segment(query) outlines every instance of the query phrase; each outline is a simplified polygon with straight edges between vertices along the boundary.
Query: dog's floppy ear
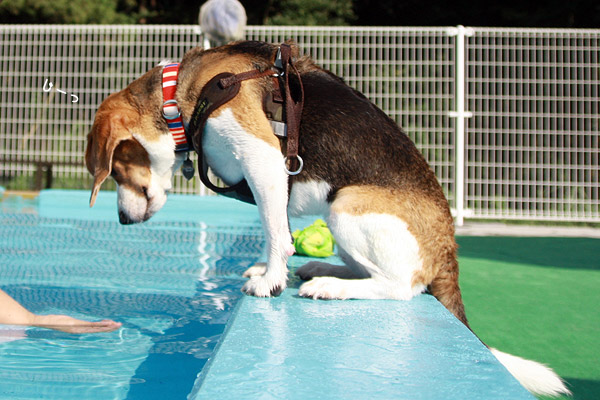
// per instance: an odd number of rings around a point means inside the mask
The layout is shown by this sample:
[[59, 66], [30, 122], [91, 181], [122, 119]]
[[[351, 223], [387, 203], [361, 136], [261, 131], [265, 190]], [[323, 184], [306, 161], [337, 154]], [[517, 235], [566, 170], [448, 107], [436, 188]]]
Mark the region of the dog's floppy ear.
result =
[[114, 112], [110, 114], [98, 115], [97, 116], [91, 131], [88, 135], [88, 142], [86, 150], [85, 158], [87, 169], [94, 177], [94, 181], [90, 199], [90, 208], [94, 205], [99, 190], [102, 184], [111, 173], [113, 155], [116, 148], [120, 142], [133, 136], [128, 129], [127, 119], [122, 113]]

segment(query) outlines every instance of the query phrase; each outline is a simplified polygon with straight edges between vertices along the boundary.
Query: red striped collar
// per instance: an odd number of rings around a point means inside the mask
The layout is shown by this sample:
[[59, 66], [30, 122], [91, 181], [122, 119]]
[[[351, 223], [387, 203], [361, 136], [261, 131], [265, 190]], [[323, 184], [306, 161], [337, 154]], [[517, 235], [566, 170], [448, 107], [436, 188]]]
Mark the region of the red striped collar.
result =
[[173, 63], [164, 66], [162, 74], [163, 107], [163, 116], [166, 120], [170, 131], [175, 141], [176, 147], [175, 152], [190, 151], [190, 146], [188, 143], [178, 104], [175, 97], [179, 67], [180, 63]]

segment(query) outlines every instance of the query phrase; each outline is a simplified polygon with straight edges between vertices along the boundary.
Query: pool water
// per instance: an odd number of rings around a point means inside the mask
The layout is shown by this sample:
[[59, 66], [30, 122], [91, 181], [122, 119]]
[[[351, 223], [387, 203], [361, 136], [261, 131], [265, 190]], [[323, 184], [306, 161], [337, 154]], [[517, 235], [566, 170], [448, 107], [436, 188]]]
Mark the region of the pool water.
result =
[[197, 383], [197, 377], [213, 351], [237, 302], [241, 298], [242, 272], [256, 261], [263, 253], [264, 239], [256, 208], [222, 197], [172, 196], [155, 218], [143, 224], [123, 226], [118, 223], [115, 193], [101, 192], [95, 207], [89, 210], [87, 192], [50, 190], [42, 192], [36, 199], [6, 198], [0, 204], [0, 287], [32, 311], [42, 314], [60, 313], [91, 320], [109, 318], [124, 323], [120, 330], [111, 333], [74, 335], [45, 329], [0, 326], [0, 399], [50, 398], [55, 399], [185, 399]]

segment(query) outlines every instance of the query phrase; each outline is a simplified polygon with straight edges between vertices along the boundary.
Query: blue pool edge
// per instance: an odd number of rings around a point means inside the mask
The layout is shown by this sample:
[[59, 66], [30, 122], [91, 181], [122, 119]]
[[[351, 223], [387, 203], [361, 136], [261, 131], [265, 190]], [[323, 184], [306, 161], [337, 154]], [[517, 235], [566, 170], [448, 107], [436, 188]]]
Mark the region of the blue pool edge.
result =
[[296, 288], [288, 288], [277, 298], [242, 297], [238, 302], [212, 355], [201, 372], [188, 399], [195, 400], [221, 398], [271, 398], [275, 399], [334, 398], [386, 400], [390, 398], [411, 399], [534, 399], [496, 359], [479, 339], [450, 313], [432, 296], [423, 294], [407, 302], [390, 300], [358, 300], [328, 301], [300, 298]]

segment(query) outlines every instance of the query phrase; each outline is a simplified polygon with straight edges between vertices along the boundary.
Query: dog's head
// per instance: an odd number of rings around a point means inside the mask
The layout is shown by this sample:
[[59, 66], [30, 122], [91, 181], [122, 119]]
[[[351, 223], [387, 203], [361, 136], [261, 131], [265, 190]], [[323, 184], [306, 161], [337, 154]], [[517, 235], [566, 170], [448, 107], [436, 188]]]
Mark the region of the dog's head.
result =
[[171, 188], [171, 179], [183, 156], [176, 157], [174, 140], [168, 132], [160, 129], [152, 120], [153, 116], [146, 113], [131, 103], [130, 94], [123, 91], [109, 96], [98, 109], [92, 129], [88, 136], [88, 142], [85, 157], [87, 168], [94, 177], [94, 181], [90, 201], [90, 207], [94, 205], [101, 184], [111, 175], [117, 184], [119, 219], [122, 224], [142, 222], [148, 219], [165, 204], [168, 192]]

